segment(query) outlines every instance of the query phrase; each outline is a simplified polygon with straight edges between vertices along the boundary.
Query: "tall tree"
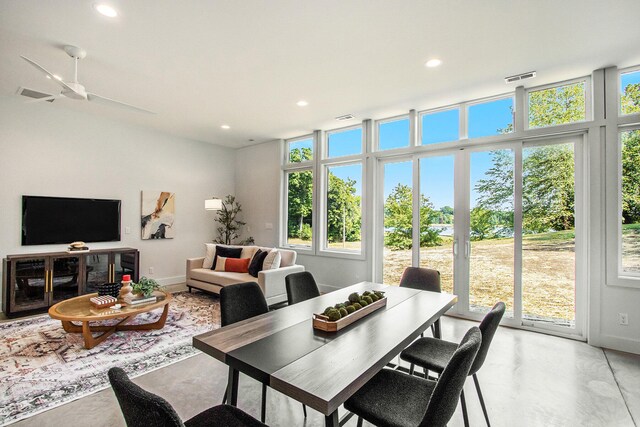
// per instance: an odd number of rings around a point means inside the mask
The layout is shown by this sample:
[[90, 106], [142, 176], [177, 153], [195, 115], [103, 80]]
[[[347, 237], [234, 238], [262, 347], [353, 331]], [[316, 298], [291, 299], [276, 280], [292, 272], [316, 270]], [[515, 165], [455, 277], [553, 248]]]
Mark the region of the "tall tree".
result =
[[[290, 172], [288, 175], [288, 237], [297, 237], [304, 238], [303, 234], [305, 229], [311, 227], [312, 218], [313, 178], [312, 171], [306, 170], [298, 172]], [[291, 162], [297, 162], [310, 160], [312, 155], [311, 148], [304, 148], [291, 150], [290, 154]]]
[[327, 239], [331, 242], [340, 242], [355, 241], [360, 240], [361, 230], [361, 198], [356, 193], [356, 181], [350, 178], [342, 179], [331, 172], [328, 175], [329, 182], [327, 192]]

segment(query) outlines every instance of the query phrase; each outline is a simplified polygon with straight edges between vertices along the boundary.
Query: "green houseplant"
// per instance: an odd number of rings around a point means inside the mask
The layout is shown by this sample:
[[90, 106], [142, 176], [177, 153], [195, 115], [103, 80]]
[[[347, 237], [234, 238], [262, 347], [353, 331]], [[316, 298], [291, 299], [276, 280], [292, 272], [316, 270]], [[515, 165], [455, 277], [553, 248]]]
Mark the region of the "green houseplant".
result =
[[240, 230], [246, 223], [237, 219], [238, 214], [242, 211], [241, 206], [236, 200], [234, 195], [227, 195], [222, 201], [222, 209], [218, 211], [216, 221], [220, 223], [220, 227], [217, 227], [218, 238], [214, 239], [214, 243], [230, 245], [230, 244], [245, 245], [250, 245], [254, 243], [253, 237], [249, 237], [239, 242], [233, 242], [240, 237]]
[[153, 279], [148, 278], [143, 276], [140, 279], [138, 283], [132, 283], [133, 293], [137, 294], [141, 294], [145, 297], [151, 296], [152, 292], [160, 288], [160, 285]]

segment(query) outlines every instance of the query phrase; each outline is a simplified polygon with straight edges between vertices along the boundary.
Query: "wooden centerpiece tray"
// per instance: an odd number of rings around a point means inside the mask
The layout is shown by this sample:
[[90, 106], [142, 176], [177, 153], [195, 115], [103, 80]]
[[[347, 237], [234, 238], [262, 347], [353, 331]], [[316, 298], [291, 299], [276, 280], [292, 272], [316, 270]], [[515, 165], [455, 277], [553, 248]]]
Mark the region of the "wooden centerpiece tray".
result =
[[330, 321], [328, 317], [322, 314], [313, 313], [313, 328], [329, 332], [336, 332], [362, 318], [387, 305], [387, 297], [384, 297], [348, 315], [343, 317], [336, 321]]

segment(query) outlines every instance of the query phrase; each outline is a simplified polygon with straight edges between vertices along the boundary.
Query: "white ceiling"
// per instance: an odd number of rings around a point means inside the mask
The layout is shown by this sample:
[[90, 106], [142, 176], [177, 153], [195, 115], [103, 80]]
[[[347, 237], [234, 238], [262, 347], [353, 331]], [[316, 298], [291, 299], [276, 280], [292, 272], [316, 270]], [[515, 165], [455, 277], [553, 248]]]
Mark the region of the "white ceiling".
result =
[[[35, 108], [69, 108], [135, 124], [195, 140], [236, 147], [308, 133], [314, 129], [332, 129], [352, 122], [336, 122], [333, 117], [351, 112], [359, 118], [382, 118], [404, 113], [411, 108], [422, 109], [505, 92], [514, 89], [502, 81], [506, 76], [536, 69], [538, 77], [526, 82], [531, 86], [586, 75], [595, 69], [616, 64], [621, 67], [640, 64], [640, 0], [477, 0], [473, 1], [307, 0], [180, 0], [103, 0], [117, 9], [120, 15], [113, 20], [96, 14], [92, 0], [0, 0], [0, 96], [15, 96], [19, 85], [53, 94], [59, 89], [18, 56], [25, 55], [68, 80], [72, 73], [72, 61], [60, 47], [69, 43], [88, 50], [87, 58], [80, 62], [79, 79], [89, 91], [158, 112], [152, 116], [66, 99], [31, 105]], [[423, 62], [432, 57], [443, 59], [442, 67], [427, 70]], [[295, 106], [300, 98], [310, 102], [306, 108]], [[221, 130], [222, 123], [232, 126], [230, 130]]]

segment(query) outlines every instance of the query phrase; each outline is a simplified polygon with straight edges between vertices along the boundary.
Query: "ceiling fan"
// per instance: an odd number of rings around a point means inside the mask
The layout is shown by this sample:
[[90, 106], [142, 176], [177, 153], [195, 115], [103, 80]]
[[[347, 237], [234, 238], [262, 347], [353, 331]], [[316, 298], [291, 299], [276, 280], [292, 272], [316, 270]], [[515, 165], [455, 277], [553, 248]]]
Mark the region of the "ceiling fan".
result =
[[118, 101], [86, 91], [85, 87], [78, 82], [78, 60], [86, 57], [86, 51], [76, 46], [67, 45], [63, 48], [69, 56], [74, 59], [75, 66], [74, 71], [74, 79], [70, 82], [66, 82], [56, 75], [50, 72], [34, 61], [24, 56], [20, 55], [23, 59], [43, 73], [48, 78], [62, 86], [62, 90], [60, 94], [39, 98], [32, 102], [50, 101], [54, 99], [64, 97], [77, 100], [84, 100], [98, 102], [108, 105], [127, 109], [142, 113], [155, 114], [154, 112], [122, 102]]

